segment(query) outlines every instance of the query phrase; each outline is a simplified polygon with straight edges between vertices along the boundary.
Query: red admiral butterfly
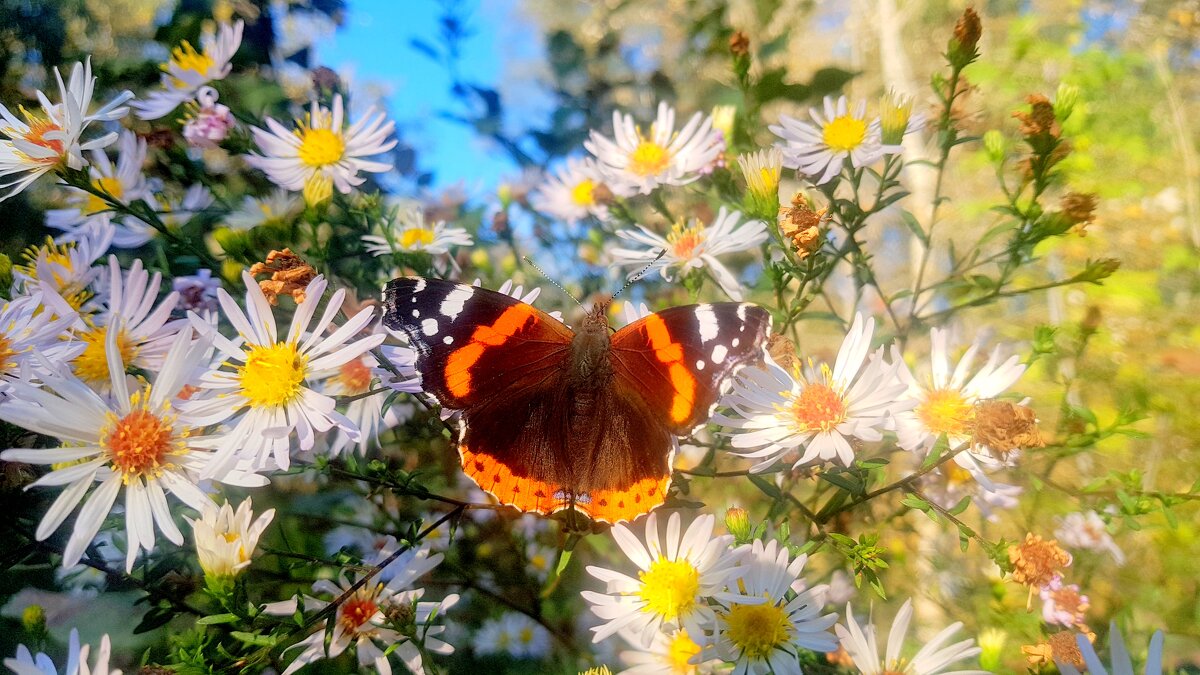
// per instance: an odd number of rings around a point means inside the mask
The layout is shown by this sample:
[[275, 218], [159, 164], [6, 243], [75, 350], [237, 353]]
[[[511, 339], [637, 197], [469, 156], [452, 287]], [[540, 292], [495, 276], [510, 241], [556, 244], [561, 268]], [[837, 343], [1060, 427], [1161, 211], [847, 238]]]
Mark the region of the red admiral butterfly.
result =
[[772, 318], [765, 309], [752, 304], [722, 303], [674, 307], [647, 316], [613, 333], [605, 314], [608, 305], [597, 305], [586, 317], [579, 332], [530, 305], [502, 293], [441, 280], [412, 277], [392, 280], [385, 288], [385, 325], [405, 332], [418, 353], [417, 365], [425, 388], [446, 408], [461, 411], [458, 448], [463, 469], [479, 486], [505, 504], [544, 515], [572, 508], [595, 520], [611, 523], [632, 520], [664, 502], [670, 481], [676, 436], [688, 436], [706, 423], [734, 372], [762, 357]]

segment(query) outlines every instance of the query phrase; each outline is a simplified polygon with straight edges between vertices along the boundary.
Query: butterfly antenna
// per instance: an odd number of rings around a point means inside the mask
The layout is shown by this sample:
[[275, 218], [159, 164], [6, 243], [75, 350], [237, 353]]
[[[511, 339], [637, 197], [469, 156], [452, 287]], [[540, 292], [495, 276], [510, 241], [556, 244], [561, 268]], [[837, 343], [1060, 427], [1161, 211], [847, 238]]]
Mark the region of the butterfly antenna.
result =
[[556, 281], [548, 276], [536, 263], [527, 256], [522, 256], [522, 259], [530, 265], [544, 278], [561, 291], [568, 297], [582, 307], [583, 307], [583, 303], [576, 298], [566, 289]]
[[667, 253], [666, 249], [661, 249], [655, 258], [637, 273], [629, 277], [626, 283], [610, 298], [610, 303], [635, 283], [661, 259]]

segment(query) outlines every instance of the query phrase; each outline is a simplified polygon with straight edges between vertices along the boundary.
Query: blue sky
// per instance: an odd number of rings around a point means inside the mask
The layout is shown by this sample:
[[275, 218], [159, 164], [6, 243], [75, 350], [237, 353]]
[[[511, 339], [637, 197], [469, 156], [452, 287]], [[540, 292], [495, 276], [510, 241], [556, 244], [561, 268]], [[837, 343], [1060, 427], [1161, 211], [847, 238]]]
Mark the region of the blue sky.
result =
[[[432, 0], [350, 0], [345, 23], [333, 39], [318, 45], [318, 62], [339, 71], [350, 70], [358, 87], [370, 81], [391, 90], [387, 99], [390, 112], [406, 141], [417, 147], [419, 167], [435, 173], [435, 187], [464, 182], [470, 194], [495, 186], [502, 175], [513, 173], [513, 165], [502, 152], [480, 141], [468, 127], [436, 117], [439, 110], [453, 109], [448, 79], [443, 68], [410, 46], [413, 37], [437, 43], [440, 5]], [[464, 46], [462, 65], [465, 80], [489, 84], [495, 84], [504, 72], [504, 55], [497, 44], [507, 32], [495, 27], [515, 20], [514, 0], [477, 0], [469, 24], [474, 33]]]

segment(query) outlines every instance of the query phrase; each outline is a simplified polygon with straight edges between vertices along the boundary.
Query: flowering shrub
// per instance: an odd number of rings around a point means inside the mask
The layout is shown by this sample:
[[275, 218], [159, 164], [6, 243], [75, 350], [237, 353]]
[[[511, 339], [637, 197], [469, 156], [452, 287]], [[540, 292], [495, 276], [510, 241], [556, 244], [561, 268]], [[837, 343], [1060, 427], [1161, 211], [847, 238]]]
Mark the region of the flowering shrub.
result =
[[[487, 671], [800, 673], [1105, 672], [1094, 642], [1109, 644], [1114, 671], [1132, 672], [1131, 655], [1161, 673], [1163, 637], [1144, 626], [1116, 627], [1118, 601], [1093, 581], [1124, 563], [1123, 537], [1150, 513], [1197, 499], [1199, 483], [1170, 492], [1145, 488], [1138, 474], [1106, 474], [1103, 442], [1142, 434], [1135, 409], [1100, 419], [1046, 363], [1080, 357], [1098, 328], [1090, 317], [1076, 331], [1005, 325], [1003, 311], [1051, 289], [1102, 283], [1119, 269], [1116, 259], [1094, 259], [1066, 272], [1044, 259], [1048, 246], [1086, 234], [1100, 202], [1070, 185], [1071, 120], [1083, 103], [1072, 86], [1030, 95], [1010, 124], [975, 135], [962, 118], [984, 26], [971, 8], [955, 24], [928, 94], [886, 92], [876, 103], [841, 94], [850, 74], [830, 74], [807, 85], [785, 84], [743, 32], [721, 43], [732, 107], [687, 112], [667, 100], [615, 111], [530, 179], [485, 207], [390, 189], [398, 137], [385, 111], [363, 106], [320, 72], [298, 100], [255, 98], [243, 85], [269, 72], [242, 43], [265, 18], [230, 8], [196, 23], [199, 41], [172, 44], [157, 85], [122, 92], [89, 60], [55, 69], [53, 86], [0, 106], [0, 199], [44, 198], [49, 239], [0, 264], [0, 413], [8, 520], [4, 591], [23, 622], [22, 644], [4, 664], [16, 672], [110, 672], [110, 663], [141, 672]], [[516, 512], [518, 488], [480, 479], [460, 407], [439, 387], [422, 342], [385, 325], [381, 286], [402, 275], [496, 288], [529, 315], [583, 325], [571, 292], [621, 326], [670, 307], [692, 305], [704, 344], [719, 337], [716, 301], [764, 307], [772, 326], [751, 364], [721, 379], [717, 406], [698, 428], [661, 449], [673, 464], [664, 501], [602, 513], [553, 494], [544, 514]], [[1003, 194], [988, 228], [966, 244], [946, 231], [944, 187], [967, 148], [981, 148]], [[680, 344], [655, 344], [684, 408], [696, 395], [696, 372], [721, 365], [730, 353], [718, 339], [708, 362], [661, 356]], [[469, 367], [519, 328], [481, 325], [451, 393], [473, 392]], [[452, 322], [475, 291], [457, 285], [440, 307]], [[1054, 475], [1060, 461], [1087, 456], [1087, 475]], [[927, 204], [908, 192], [918, 172], [934, 178]], [[113, 598], [106, 615], [85, 618], [78, 606]], [[1072, 500], [1069, 506], [1040, 515], [1046, 492]], [[439, 318], [425, 316], [424, 337], [441, 339]], [[533, 413], [502, 421], [519, 428], [541, 423]], [[90, 647], [77, 631], [102, 625]], [[556, 287], [530, 261], [555, 270]]]

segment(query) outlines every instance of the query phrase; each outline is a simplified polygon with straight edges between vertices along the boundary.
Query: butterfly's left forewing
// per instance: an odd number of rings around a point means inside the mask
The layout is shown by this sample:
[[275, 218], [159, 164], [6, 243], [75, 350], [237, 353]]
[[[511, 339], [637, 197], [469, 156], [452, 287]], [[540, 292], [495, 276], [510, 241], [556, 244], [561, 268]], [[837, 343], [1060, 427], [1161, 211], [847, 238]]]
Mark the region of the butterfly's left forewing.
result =
[[744, 303], [715, 303], [670, 308], [647, 316], [619, 330], [612, 338], [612, 353], [614, 369], [622, 384], [638, 392], [650, 409], [658, 412], [667, 428], [675, 435], [688, 436], [708, 420], [719, 398], [737, 369], [762, 360], [771, 324], [770, 313], [760, 306]]

